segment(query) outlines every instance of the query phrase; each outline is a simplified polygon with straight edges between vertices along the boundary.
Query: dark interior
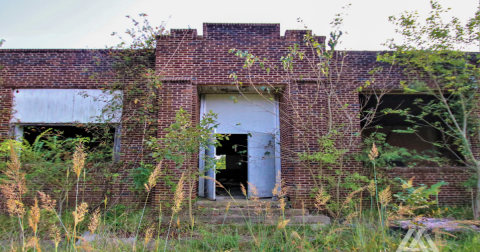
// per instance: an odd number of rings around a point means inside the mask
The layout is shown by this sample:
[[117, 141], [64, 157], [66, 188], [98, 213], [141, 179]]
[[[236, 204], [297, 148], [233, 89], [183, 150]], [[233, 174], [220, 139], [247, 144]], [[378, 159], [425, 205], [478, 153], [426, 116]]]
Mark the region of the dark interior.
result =
[[101, 141], [105, 141], [105, 138], [108, 137], [107, 135], [113, 136], [115, 132], [115, 128], [110, 128], [109, 132], [98, 131], [93, 130], [89, 130], [85, 127], [69, 126], [55, 126], [51, 125], [47, 126], [24, 126], [24, 139], [31, 144], [33, 144], [36, 138], [42, 133], [50, 129], [50, 135], [58, 136], [62, 139], [74, 138], [79, 137], [90, 137], [90, 142], [84, 145], [88, 148], [91, 149], [95, 148], [99, 146]]
[[[458, 159], [452, 151], [433, 145], [432, 142], [440, 142], [452, 143], [453, 139], [449, 139], [438, 130], [425, 124], [425, 122], [419, 121], [414, 123], [405, 121], [406, 117], [398, 114], [384, 114], [382, 110], [389, 109], [403, 109], [410, 108], [410, 112], [415, 115], [420, 114], [422, 110], [419, 105], [415, 104], [415, 100], [422, 99], [425, 104], [436, 98], [429, 95], [399, 94], [389, 94], [382, 97], [377, 112], [378, 116], [369, 127], [362, 132], [362, 137], [368, 137], [374, 132], [380, 132], [386, 134], [386, 142], [392, 146], [403, 147], [409, 150], [414, 150], [420, 153], [425, 153], [432, 156], [443, 156], [452, 161], [452, 165], [459, 165]], [[377, 104], [377, 100], [372, 96], [367, 102], [366, 95], [360, 94], [360, 101], [362, 104], [366, 102], [363, 109], [363, 115], [367, 115], [367, 111], [374, 109]], [[416, 134], [408, 133], [401, 133], [393, 132], [393, 130], [404, 130], [415, 125], [421, 125]], [[434, 116], [427, 116], [426, 120], [434, 122], [441, 119]], [[400, 167], [408, 165], [400, 161], [394, 163]], [[432, 165], [428, 163], [419, 163], [420, 165], [427, 166]], [[381, 129], [374, 127], [378, 125], [381, 126]], [[362, 120], [362, 128], [365, 122]], [[456, 154], [459, 155], [458, 151]]]
[[[217, 165], [217, 172], [216, 177], [218, 182], [219, 182], [229, 191], [232, 196], [243, 196], [240, 184], [242, 183], [247, 189], [248, 169], [248, 165], [247, 140], [248, 134], [233, 134], [229, 136], [229, 140], [224, 139], [219, 143], [222, 145], [216, 148], [216, 156], [222, 156], [222, 164]], [[217, 187], [216, 194], [220, 196], [229, 196], [228, 192], [225, 189]]]

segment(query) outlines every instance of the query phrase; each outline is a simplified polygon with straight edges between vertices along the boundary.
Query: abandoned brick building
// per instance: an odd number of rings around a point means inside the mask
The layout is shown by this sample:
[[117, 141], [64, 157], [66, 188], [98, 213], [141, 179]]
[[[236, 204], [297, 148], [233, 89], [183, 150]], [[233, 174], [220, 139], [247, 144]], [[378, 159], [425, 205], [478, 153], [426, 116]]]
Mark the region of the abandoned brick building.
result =
[[[154, 134], [160, 137], [174, 120], [176, 111], [182, 108], [192, 115], [192, 121], [198, 121], [202, 114], [211, 110], [218, 114], [218, 126], [216, 133], [231, 134], [230, 143], [225, 142], [220, 148], [210, 150], [207, 154], [225, 157], [225, 168], [216, 175], [218, 180], [228, 186], [234, 194], [239, 183], [248, 181], [256, 185], [260, 197], [271, 197], [278, 173], [290, 189], [290, 198], [296, 207], [303, 201], [311, 202], [312, 174], [295, 158], [298, 153], [318, 150], [318, 136], [308, 131], [326, 132], [333, 124], [341, 135], [351, 136], [349, 153], [360, 152], [361, 138], [353, 136], [354, 129], [345, 126], [361, 127], [360, 108], [361, 94], [355, 90], [371, 77], [370, 71], [381, 64], [376, 61], [377, 51], [347, 51], [342, 59], [342, 73], [335, 82], [335, 104], [332, 115], [327, 116], [327, 96], [324, 90], [318, 88], [318, 80], [306, 61], [297, 63], [292, 71], [282, 71], [281, 57], [287, 55], [295, 43], [303, 47], [304, 30], [288, 30], [281, 36], [279, 24], [240, 24], [204, 23], [202, 36], [194, 29], [172, 29], [169, 35], [157, 37], [156, 53], [151, 65], [162, 78], [163, 86], [158, 92], [160, 100], [157, 116], [158, 128]], [[97, 78], [91, 78], [92, 73], [107, 73], [112, 70], [109, 60], [97, 64], [93, 56], [108, 50], [62, 49], [0, 49], [1, 76], [0, 97], [0, 111], [11, 111], [2, 114], [0, 120], [0, 133], [2, 137], [15, 135], [19, 137], [23, 136], [23, 127], [27, 125], [66, 126], [76, 123], [92, 123], [92, 117], [98, 115], [105, 101], [83, 97], [82, 92], [93, 96], [101, 94], [103, 83], [114, 82], [112, 75], [104, 74]], [[441, 203], [458, 204], [468, 202], [471, 196], [460, 183], [470, 176], [457, 167], [431, 167], [427, 164], [422, 167], [409, 168], [399, 163], [397, 167], [386, 171], [389, 177], [415, 178], [417, 183], [432, 184], [442, 180], [449, 183], [439, 194]], [[120, 161], [131, 164], [137, 161], [139, 148], [143, 145], [140, 130], [129, 131], [117, 129]], [[260, 67], [244, 68], [245, 59], [228, 52], [231, 48], [256, 55], [278, 68], [268, 72]], [[414, 137], [407, 137], [391, 134], [390, 143], [421, 150], [430, 148], [425, 143]], [[221, 193], [215, 192], [215, 184], [211, 180], [200, 178], [197, 185], [198, 196], [221, 199]], [[170, 187], [159, 181], [152, 196], [152, 205], [171, 198]], [[386, 97], [385, 105], [395, 106], [412, 100], [405, 95], [393, 92]], [[115, 195], [125, 202], [138, 200], [136, 195], [126, 190], [120, 182], [116, 187]], [[385, 133], [407, 126], [394, 118], [383, 120]], [[343, 168], [347, 173], [362, 172], [363, 164], [357, 161], [347, 161]], [[394, 72], [380, 78], [394, 86], [402, 77], [401, 71]], [[236, 145], [241, 146], [248, 159], [232, 151]], [[435, 134], [425, 129], [424, 137], [434, 141]], [[236, 83], [243, 82], [242, 86], [233, 84], [232, 73], [238, 77]], [[318, 42], [325, 43], [325, 37], [314, 37]], [[193, 165], [202, 168], [203, 164], [200, 159]], [[92, 191], [91, 198], [100, 197]], [[310, 166], [319, 166], [314, 161]]]

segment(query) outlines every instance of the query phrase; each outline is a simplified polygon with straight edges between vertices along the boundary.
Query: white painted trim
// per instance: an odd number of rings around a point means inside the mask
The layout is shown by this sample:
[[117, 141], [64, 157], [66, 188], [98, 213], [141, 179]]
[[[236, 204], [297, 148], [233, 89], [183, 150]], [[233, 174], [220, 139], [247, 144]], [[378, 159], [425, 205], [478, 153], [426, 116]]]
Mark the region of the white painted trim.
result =
[[115, 128], [114, 138], [113, 157], [113, 162], [116, 163], [120, 161], [121, 147], [121, 138], [122, 126], [121, 124], [117, 124]]
[[[214, 165], [212, 169], [207, 171], [206, 174], [208, 176], [211, 178], [213, 178], [213, 180], [207, 180], [207, 183], [206, 183], [209, 190], [210, 191], [212, 192], [212, 197], [209, 197], [209, 195], [207, 195], [207, 198], [213, 201], [216, 201], [216, 166]], [[215, 158], [216, 154], [216, 147], [212, 145], [210, 145], [209, 148], [211, 148], [213, 150], [211, 158]], [[215, 128], [213, 133], [216, 134], [216, 130]]]
[[24, 134], [24, 125], [22, 125], [16, 124], [14, 127], [14, 132], [15, 140], [18, 141], [22, 141]]

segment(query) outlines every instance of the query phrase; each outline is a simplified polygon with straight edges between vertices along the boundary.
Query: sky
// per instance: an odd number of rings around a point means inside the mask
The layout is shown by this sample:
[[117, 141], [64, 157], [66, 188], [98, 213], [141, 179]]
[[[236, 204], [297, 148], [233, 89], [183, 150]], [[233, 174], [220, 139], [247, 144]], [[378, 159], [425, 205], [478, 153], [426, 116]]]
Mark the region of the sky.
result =
[[[347, 32], [339, 49], [356, 50], [380, 50], [387, 49], [381, 44], [390, 38], [400, 39], [394, 32], [395, 27], [387, 21], [389, 16], [397, 15], [404, 11], [417, 11], [424, 16], [430, 11], [429, 0], [288, 0], [245, 0], [239, 1], [221, 0], [76, 0], [0, 0], [0, 39], [7, 40], [1, 48], [103, 48], [120, 43], [119, 38], [111, 36], [112, 32], [123, 32], [132, 26], [131, 21], [124, 16], [138, 17], [139, 13], [146, 13], [151, 24], [158, 25], [163, 21], [167, 22], [166, 28], [188, 28], [197, 29], [199, 35], [202, 35], [202, 22], [239, 23], [280, 23], [282, 36], [287, 29], [302, 29], [303, 25], [297, 22], [298, 17], [317, 35], [328, 35], [332, 29], [330, 23], [337, 13], [343, 12], [347, 13], [342, 30]], [[479, 5], [479, 0], [440, 0], [441, 6], [453, 8], [448, 14], [465, 20], [473, 16]], [[352, 4], [348, 10], [341, 9], [350, 3]]]

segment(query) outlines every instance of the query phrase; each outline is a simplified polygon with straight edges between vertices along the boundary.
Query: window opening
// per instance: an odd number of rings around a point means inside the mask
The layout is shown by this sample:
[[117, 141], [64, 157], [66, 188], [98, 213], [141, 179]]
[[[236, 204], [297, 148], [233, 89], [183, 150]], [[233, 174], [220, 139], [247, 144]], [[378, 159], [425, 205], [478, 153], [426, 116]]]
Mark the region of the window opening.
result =
[[106, 160], [112, 160], [112, 156], [114, 153], [114, 140], [116, 129], [112, 127], [105, 128], [93, 127], [62, 126], [50, 125], [25, 125], [23, 129], [23, 135], [24, 141], [28, 142], [31, 146], [40, 135], [41, 137], [39, 140], [41, 148], [49, 148], [47, 144], [41, 143], [44, 141], [50, 142], [57, 141], [61, 141], [65, 144], [75, 144], [75, 139], [82, 138], [86, 138], [84, 144], [85, 148], [90, 151], [94, 151], [101, 152], [104, 156]]
[[[456, 155], [461, 156], [459, 152], [452, 153], [452, 151], [441, 147], [435, 146], [433, 142], [440, 142], [449, 144], [453, 144], [453, 139], [447, 136], [437, 129], [427, 125], [423, 121], [407, 122], [405, 116], [393, 113], [386, 114], [383, 112], [389, 109], [397, 110], [410, 109], [410, 113], [414, 115], [419, 115], [422, 111], [421, 107], [415, 104], [416, 99], [422, 99], [425, 104], [437, 98], [428, 95], [390, 94], [383, 96], [377, 109], [375, 118], [372, 122], [362, 133], [362, 138], [370, 137], [374, 132], [385, 133], [385, 142], [392, 146], [401, 147], [434, 157], [442, 157], [451, 165], [461, 165]], [[373, 96], [367, 100], [365, 94], [360, 94], [360, 102], [364, 105], [362, 113], [364, 117], [377, 106], [377, 101]], [[394, 131], [396, 130], [405, 130], [416, 125], [420, 125], [416, 133], [400, 133]], [[418, 166], [431, 166], [435, 165], [425, 160], [420, 161], [414, 160]], [[430, 122], [440, 121], [438, 117], [430, 115], [424, 118]], [[401, 160], [394, 162], [394, 165], [402, 167], [409, 165]], [[362, 128], [364, 127], [365, 121], [361, 120]]]

